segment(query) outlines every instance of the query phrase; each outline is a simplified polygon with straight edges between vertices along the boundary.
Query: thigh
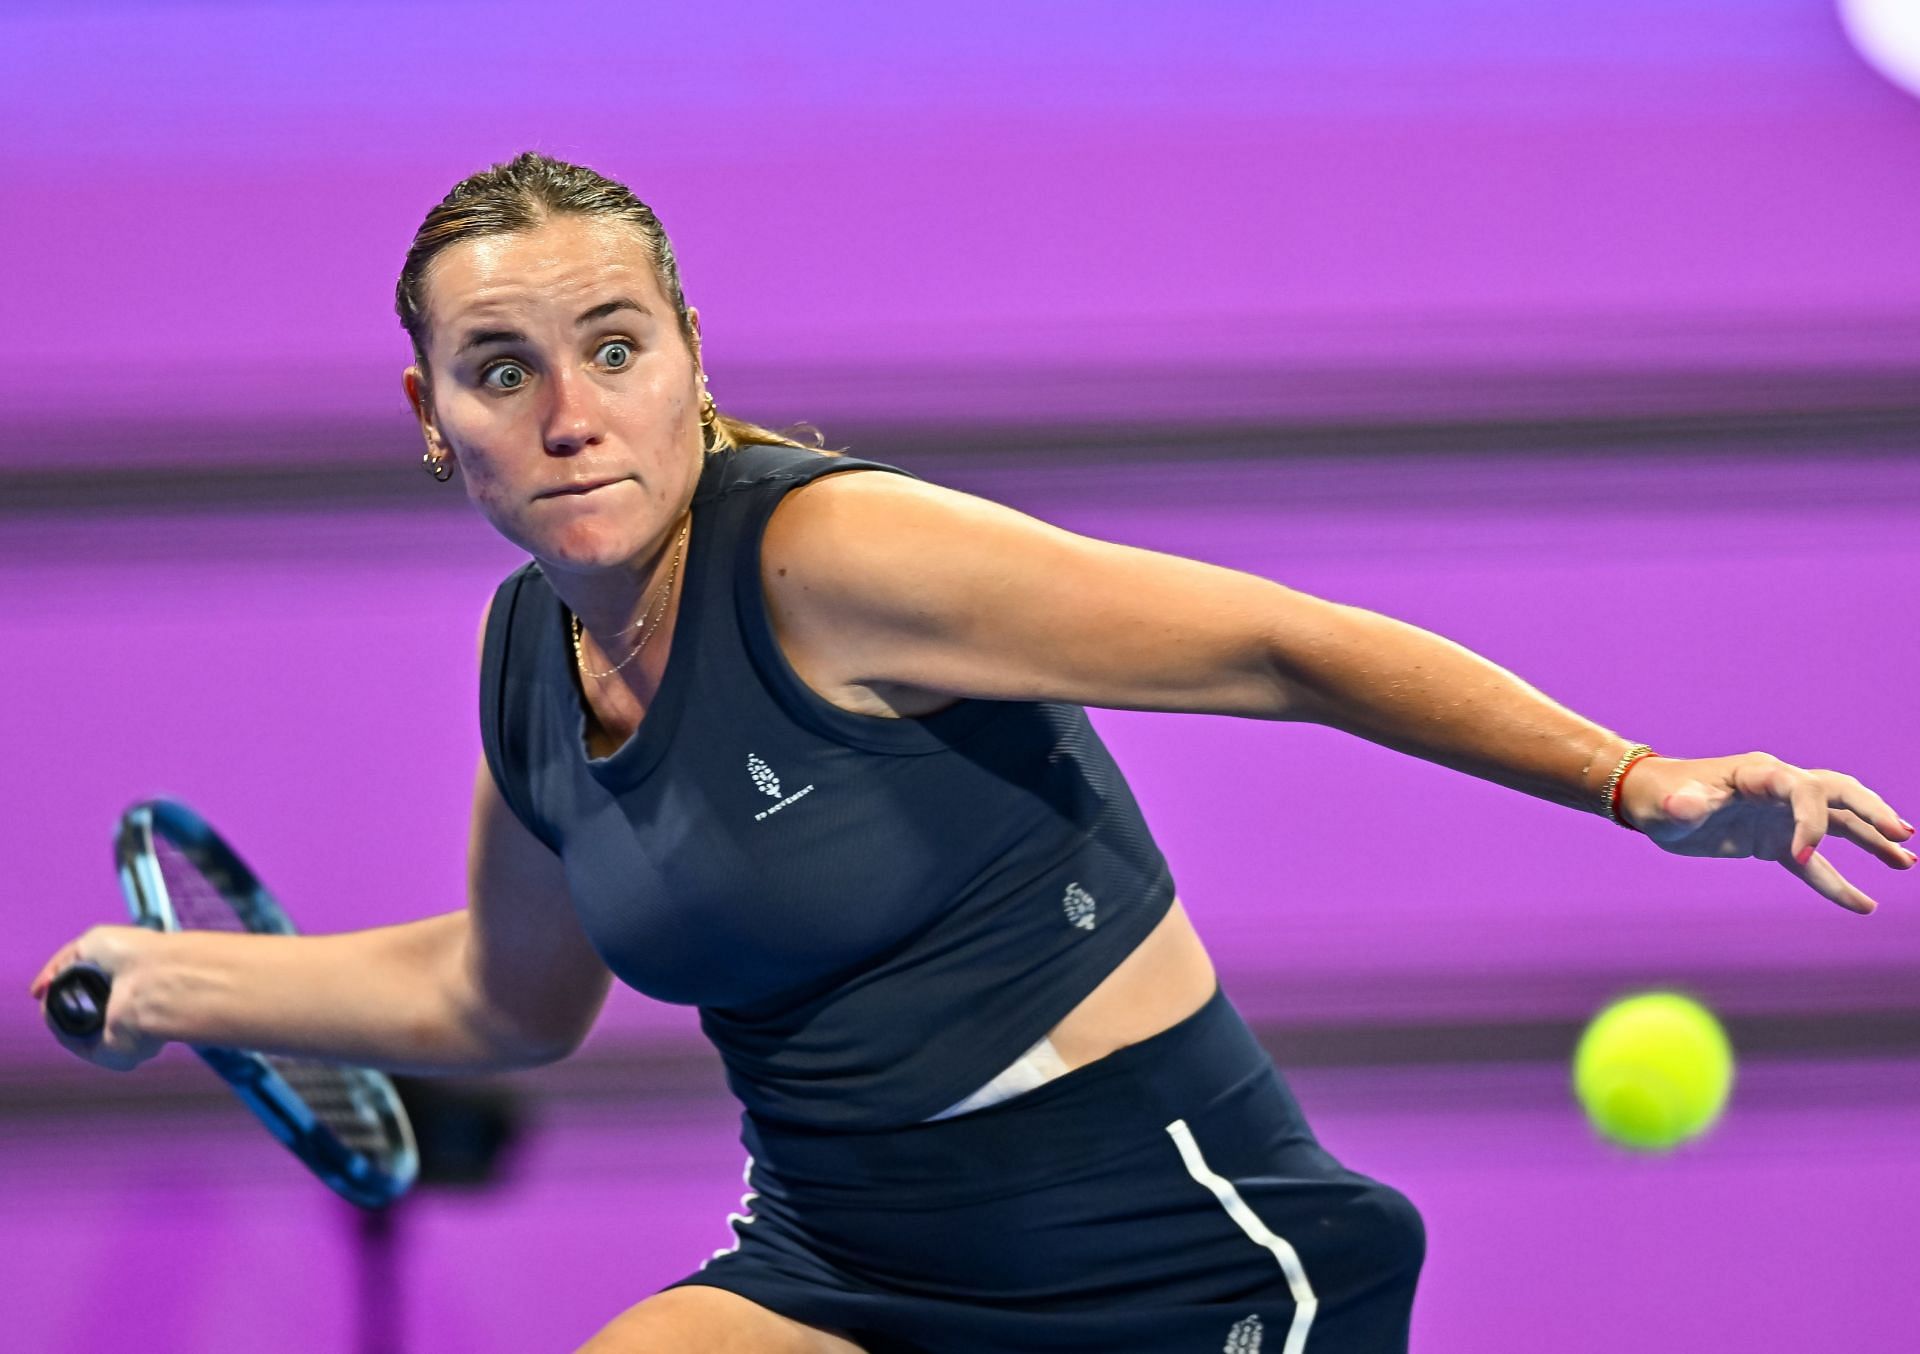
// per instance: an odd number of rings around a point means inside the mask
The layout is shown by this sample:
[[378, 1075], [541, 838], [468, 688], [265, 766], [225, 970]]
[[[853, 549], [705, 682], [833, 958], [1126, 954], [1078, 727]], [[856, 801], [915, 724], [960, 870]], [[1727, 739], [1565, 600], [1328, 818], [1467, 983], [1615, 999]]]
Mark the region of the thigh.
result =
[[586, 1354], [658, 1354], [662, 1351], [697, 1351], [701, 1354], [865, 1354], [861, 1347], [836, 1334], [784, 1317], [730, 1291], [703, 1285], [687, 1285], [658, 1293], [620, 1314], [575, 1353]]

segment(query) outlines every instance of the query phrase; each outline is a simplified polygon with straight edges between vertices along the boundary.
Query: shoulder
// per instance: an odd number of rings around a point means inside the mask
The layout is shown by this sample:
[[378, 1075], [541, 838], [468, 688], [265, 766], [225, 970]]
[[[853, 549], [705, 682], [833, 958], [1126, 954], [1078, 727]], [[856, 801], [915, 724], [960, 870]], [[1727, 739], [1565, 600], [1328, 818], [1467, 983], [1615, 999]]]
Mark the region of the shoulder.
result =
[[551, 588], [537, 560], [530, 559], [509, 574], [495, 588], [483, 613], [483, 631], [487, 621], [498, 613], [503, 618], [526, 599], [552, 596]]
[[850, 470], [871, 468], [907, 474], [898, 468], [826, 450], [785, 444], [744, 444], [739, 447], [711, 454], [703, 467], [695, 503], [731, 497], [744, 490], [771, 491], [777, 498], [799, 485]]
[[840, 572], [884, 565], [909, 565], [916, 559], [957, 551], [973, 554], [992, 547], [1004, 531], [1040, 523], [1008, 506], [921, 480], [869, 461], [852, 461], [840, 472], [824, 472], [783, 496], [766, 529], [761, 561], [767, 565], [839, 565]]
[[489, 648], [489, 638], [493, 639], [496, 651], [504, 641], [505, 631], [514, 616], [531, 594], [541, 594], [551, 598], [551, 590], [537, 560], [530, 559], [510, 573], [495, 589], [483, 607], [477, 638], [479, 654], [484, 664]]
[[1017, 592], [1024, 573], [1053, 568], [1060, 533], [1015, 510], [963, 492], [901, 475], [850, 470], [820, 477], [786, 494], [769, 520], [761, 545], [760, 572], [764, 590], [777, 616], [790, 625], [851, 645], [862, 632], [877, 638], [970, 626], [984, 602]]
[[809, 572], [854, 573], [895, 560], [903, 552], [937, 551], [945, 544], [964, 545], [975, 529], [1006, 510], [993, 503], [869, 463], [853, 462], [818, 473], [783, 495], [769, 520], [762, 544], [763, 572], [771, 577], [790, 576], [795, 568], [804, 566]]
[[943, 563], [968, 550], [970, 505], [992, 506], [968, 496], [879, 468], [846, 464], [783, 493], [766, 524], [759, 551], [759, 579], [773, 631], [789, 663], [818, 694], [844, 709], [889, 717], [925, 714], [951, 703], [952, 694], [890, 674], [901, 640], [947, 629], [953, 617]]

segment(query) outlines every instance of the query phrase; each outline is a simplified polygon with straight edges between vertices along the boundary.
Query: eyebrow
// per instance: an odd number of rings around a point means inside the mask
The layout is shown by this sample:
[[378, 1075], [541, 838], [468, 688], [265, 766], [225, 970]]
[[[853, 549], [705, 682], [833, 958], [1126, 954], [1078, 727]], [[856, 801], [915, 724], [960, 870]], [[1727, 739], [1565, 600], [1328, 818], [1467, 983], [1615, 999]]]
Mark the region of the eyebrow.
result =
[[[652, 315], [647, 307], [632, 298], [622, 296], [599, 304], [581, 313], [575, 320], [576, 329], [623, 310], [633, 310], [645, 315]], [[479, 330], [468, 334], [457, 351], [462, 354], [474, 348], [496, 343], [527, 342], [525, 334], [515, 330]]]

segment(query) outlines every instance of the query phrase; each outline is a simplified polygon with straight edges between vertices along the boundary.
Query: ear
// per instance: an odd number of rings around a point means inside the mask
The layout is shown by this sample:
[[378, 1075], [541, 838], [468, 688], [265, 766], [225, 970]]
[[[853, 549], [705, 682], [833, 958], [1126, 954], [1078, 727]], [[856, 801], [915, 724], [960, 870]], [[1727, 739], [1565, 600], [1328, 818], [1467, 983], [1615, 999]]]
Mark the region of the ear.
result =
[[701, 356], [702, 346], [702, 338], [700, 326], [700, 316], [698, 308], [689, 306], [688, 313], [689, 324], [693, 337], [693, 354], [695, 358], [697, 372], [703, 369], [703, 361]]
[[435, 426], [430, 386], [426, 373], [417, 365], [410, 365], [403, 372], [403, 390], [430, 448], [443, 444]]

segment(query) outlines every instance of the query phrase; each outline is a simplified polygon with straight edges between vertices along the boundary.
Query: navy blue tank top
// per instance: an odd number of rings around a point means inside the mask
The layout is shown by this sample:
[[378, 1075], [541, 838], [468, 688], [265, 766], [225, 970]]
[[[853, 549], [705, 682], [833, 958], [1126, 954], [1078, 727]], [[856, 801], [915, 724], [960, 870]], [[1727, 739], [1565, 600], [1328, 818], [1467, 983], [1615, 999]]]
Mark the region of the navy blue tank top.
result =
[[1174, 884], [1129, 789], [1082, 707], [1050, 702], [965, 700], [925, 718], [885, 718], [845, 712], [812, 691], [788, 664], [769, 626], [759, 564], [762, 532], [782, 494], [823, 474], [902, 470], [788, 446], [754, 445], [710, 455], [695, 493], [678, 616], [660, 689], [635, 734], [608, 758], [591, 757], [565, 610], [534, 561], [520, 568], [495, 593], [482, 647], [481, 720], [484, 752], [507, 805], [562, 860], [579, 920], [616, 977], [660, 1001], [696, 1005], [736, 1096], [755, 1116], [828, 1129], [888, 1128], [924, 1120], [979, 1088], [1051, 1029], [1133, 950], [1170, 908]]

